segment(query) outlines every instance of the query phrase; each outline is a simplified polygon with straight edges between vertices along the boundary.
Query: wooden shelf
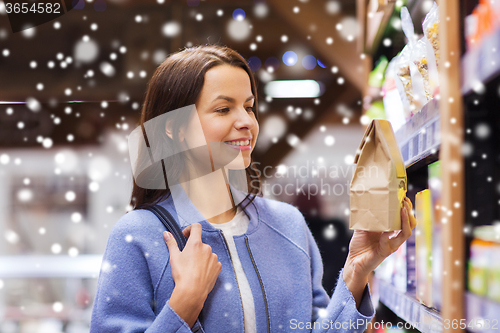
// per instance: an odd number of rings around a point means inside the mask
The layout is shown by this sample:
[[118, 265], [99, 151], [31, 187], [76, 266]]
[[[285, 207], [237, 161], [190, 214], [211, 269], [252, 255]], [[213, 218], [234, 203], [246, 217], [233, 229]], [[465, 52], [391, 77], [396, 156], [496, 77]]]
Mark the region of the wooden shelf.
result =
[[[467, 329], [471, 332], [491, 333], [500, 331], [500, 303], [494, 301], [478, 295], [468, 292], [466, 294], [466, 317]], [[489, 320], [489, 328], [485, 328], [486, 320]]]
[[[414, 295], [399, 292], [389, 284], [379, 281], [380, 300], [401, 318], [411, 323], [420, 323], [421, 327], [417, 329], [423, 332], [459, 332], [464, 330], [442, 325], [443, 323], [456, 321], [465, 318], [465, 273], [466, 266], [465, 257], [465, 238], [463, 232], [465, 216], [464, 205], [455, 204], [464, 202], [465, 192], [462, 146], [464, 123], [461, 86], [460, 82], [462, 66], [460, 64], [461, 46], [460, 1], [439, 1], [439, 24], [440, 63], [447, 64], [439, 67], [440, 99], [430, 101], [401, 128], [395, 134], [401, 150], [406, 167], [416, 168], [434, 159], [438, 151], [442, 170], [442, 187], [441, 210], [436, 218], [442, 221], [444, 217], [447, 222], [442, 224], [441, 243], [442, 249], [453, 249], [453, 251], [443, 251], [443, 262], [442, 273], [438, 278], [442, 279], [442, 304], [440, 313], [426, 307], [416, 300]], [[358, 0], [358, 15], [363, 34], [359, 42], [363, 52], [371, 54], [378, 46], [380, 32], [385, 30], [390, 15], [378, 24], [370, 20], [373, 15], [367, 0]], [[485, 80], [494, 73], [500, 72], [500, 60], [497, 68], [482, 62], [481, 56], [492, 62], [492, 49], [488, 52], [474, 56], [474, 60], [463, 58], [464, 67], [468, 61], [475, 61], [475, 66], [464, 76], [468, 82], [471, 76], [481, 73], [480, 79]], [[413, 0], [410, 9], [413, 14], [422, 9], [423, 1]], [[500, 35], [493, 43], [499, 44], [496, 50], [500, 53]], [[414, 20], [415, 25], [421, 23]]]
[[[399, 317], [410, 324], [419, 323], [420, 327], [414, 327], [418, 330], [424, 333], [434, 333], [443, 331], [443, 321], [439, 312], [423, 305], [415, 298], [415, 293], [404, 293], [398, 290], [391, 284], [380, 279], [374, 278], [372, 283], [376, 283], [379, 295], [379, 301], [385, 305]], [[472, 293], [468, 292], [465, 294], [466, 314], [465, 322], [458, 321], [456, 325], [465, 325], [467, 330], [474, 333], [492, 333], [497, 332], [500, 328], [500, 303]]]
[[420, 303], [416, 298], [414, 293], [404, 293], [398, 290], [391, 284], [380, 279], [374, 278], [372, 283], [376, 283], [378, 288], [379, 300], [398, 316], [405, 321], [413, 325], [418, 331], [425, 333], [437, 333], [443, 331], [443, 322], [439, 312], [429, 308]]

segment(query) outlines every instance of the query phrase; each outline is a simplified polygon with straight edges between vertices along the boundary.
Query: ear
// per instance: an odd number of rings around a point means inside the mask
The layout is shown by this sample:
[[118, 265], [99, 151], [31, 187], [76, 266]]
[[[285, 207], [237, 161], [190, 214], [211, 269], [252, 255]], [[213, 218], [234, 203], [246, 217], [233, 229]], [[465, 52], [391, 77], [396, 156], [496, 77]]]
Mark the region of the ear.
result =
[[[172, 124], [172, 120], [170, 119], [168, 120], [167, 121], [165, 127], [165, 131], [168, 137], [173, 140]], [[178, 138], [179, 138], [179, 142], [183, 142], [184, 138], [184, 129], [183, 127], [179, 129]]]
[[169, 138], [173, 140], [173, 137], [171, 127], [171, 121], [169, 120], [167, 120], [165, 126], [165, 130], [166, 134]]

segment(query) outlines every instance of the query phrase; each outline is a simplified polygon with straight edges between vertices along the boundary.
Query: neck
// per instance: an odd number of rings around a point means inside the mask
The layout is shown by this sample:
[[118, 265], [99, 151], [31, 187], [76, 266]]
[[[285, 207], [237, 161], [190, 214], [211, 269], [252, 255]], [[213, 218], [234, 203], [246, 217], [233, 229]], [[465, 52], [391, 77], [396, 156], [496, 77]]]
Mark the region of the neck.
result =
[[196, 178], [192, 180], [182, 182], [181, 185], [191, 201], [198, 210], [205, 218], [208, 222], [218, 224], [228, 222], [235, 216], [236, 208], [232, 197], [230, 188], [227, 182], [227, 171], [224, 167], [214, 172], [201, 177]]

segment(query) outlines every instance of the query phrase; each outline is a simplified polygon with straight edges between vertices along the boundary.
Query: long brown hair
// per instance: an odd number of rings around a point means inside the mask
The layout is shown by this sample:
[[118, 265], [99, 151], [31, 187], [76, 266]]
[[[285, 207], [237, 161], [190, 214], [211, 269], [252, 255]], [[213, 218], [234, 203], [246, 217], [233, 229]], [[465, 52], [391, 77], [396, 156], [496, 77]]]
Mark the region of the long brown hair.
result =
[[[155, 71], [149, 82], [141, 112], [140, 125], [144, 134], [144, 123], [167, 112], [191, 105], [195, 103], [202, 89], [206, 72], [213, 67], [220, 65], [229, 65], [242, 68], [246, 71], [250, 79], [252, 92], [255, 97], [254, 112], [258, 121], [257, 89], [254, 76], [248, 64], [242, 56], [229, 47], [217, 45], [200, 45], [171, 54], [166, 59]], [[153, 205], [167, 198], [171, 194], [167, 181], [164, 189], [147, 189], [138, 186], [134, 177], [130, 205], [134, 208], [143, 205]], [[250, 191], [244, 200], [237, 205], [241, 205], [246, 202], [244, 208], [253, 201], [256, 195], [261, 195], [261, 184], [258, 171], [254, 167], [251, 159], [250, 167], [246, 168], [247, 182]], [[159, 124], [154, 137], [161, 137], [166, 146], [177, 144], [177, 134], [183, 122], [188, 121], [186, 116], [182, 121], [172, 125], [172, 140], [165, 132], [165, 124]], [[165, 175], [165, 170], [169, 170], [169, 174], [179, 175], [185, 166], [182, 159], [165, 159], [157, 169]]]

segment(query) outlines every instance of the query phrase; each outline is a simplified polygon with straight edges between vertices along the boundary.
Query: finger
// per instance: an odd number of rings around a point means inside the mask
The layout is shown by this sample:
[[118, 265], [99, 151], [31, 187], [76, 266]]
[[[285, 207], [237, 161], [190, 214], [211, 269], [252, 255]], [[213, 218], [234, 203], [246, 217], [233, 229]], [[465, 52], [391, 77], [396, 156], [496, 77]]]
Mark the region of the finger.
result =
[[386, 232], [389, 234], [385, 235], [387, 238], [388, 239], [392, 239], [398, 236], [402, 231], [403, 230], [393, 230], [395, 231]]
[[191, 226], [193, 225], [189, 225], [181, 231], [183, 232], [183, 233], [186, 238], [189, 238], [191, 231]]
[[200, 240], [201, 242], [202, 227], [200, 223], [194, 223], [190, 225], [190, 236], [188, 240], [189, 241]]
[[404, 240], [408, 239], [411, 235], [412, 232], [411, 231], [412, 229], [410, 223], [410, 211], [407, 206], [407, 208], [405, 210], [404, 215], [402, 221], [402, 230], [401, 234], [403, 234], [404, 238]]
[[409, 207], [409, 211], [411, 212], [413, 208], [413, 206], [411, 200], [407, 197], [405, 197], [405, 201], [408, 203]]
[[405, 206], [402, 210], [401, 208], [402, 214], [402, 219], [401, 221], [402, 229], [398, 236], [389, 240], [389, 243], [392, 249], [397, 249], [403, 243], [411, 236], [411, 231], [408, 213], [408, 212]]
[[163, 237], [167, 245], [171, 258], [174, 256], [178, 255], [180, 252], [176, 241], [172, 234], [166, 231], [164, 232], [163, 233]]
[[414, 229], [417, 224], [417, 221], [413, 213], [412, 209], [412, 205], [411, 200], [409, 200], [406, 196], [405, 201], [405, 202], [408, 213], [410, 224], [410, 228], [413, 229]]
[[408, 200], [405, 200], [408, 198], [404, 198], [406, 199], [403, 201], [403, 207], [405, 207], [407, 211], [411, 211], [410, 206], [408, 202]]

